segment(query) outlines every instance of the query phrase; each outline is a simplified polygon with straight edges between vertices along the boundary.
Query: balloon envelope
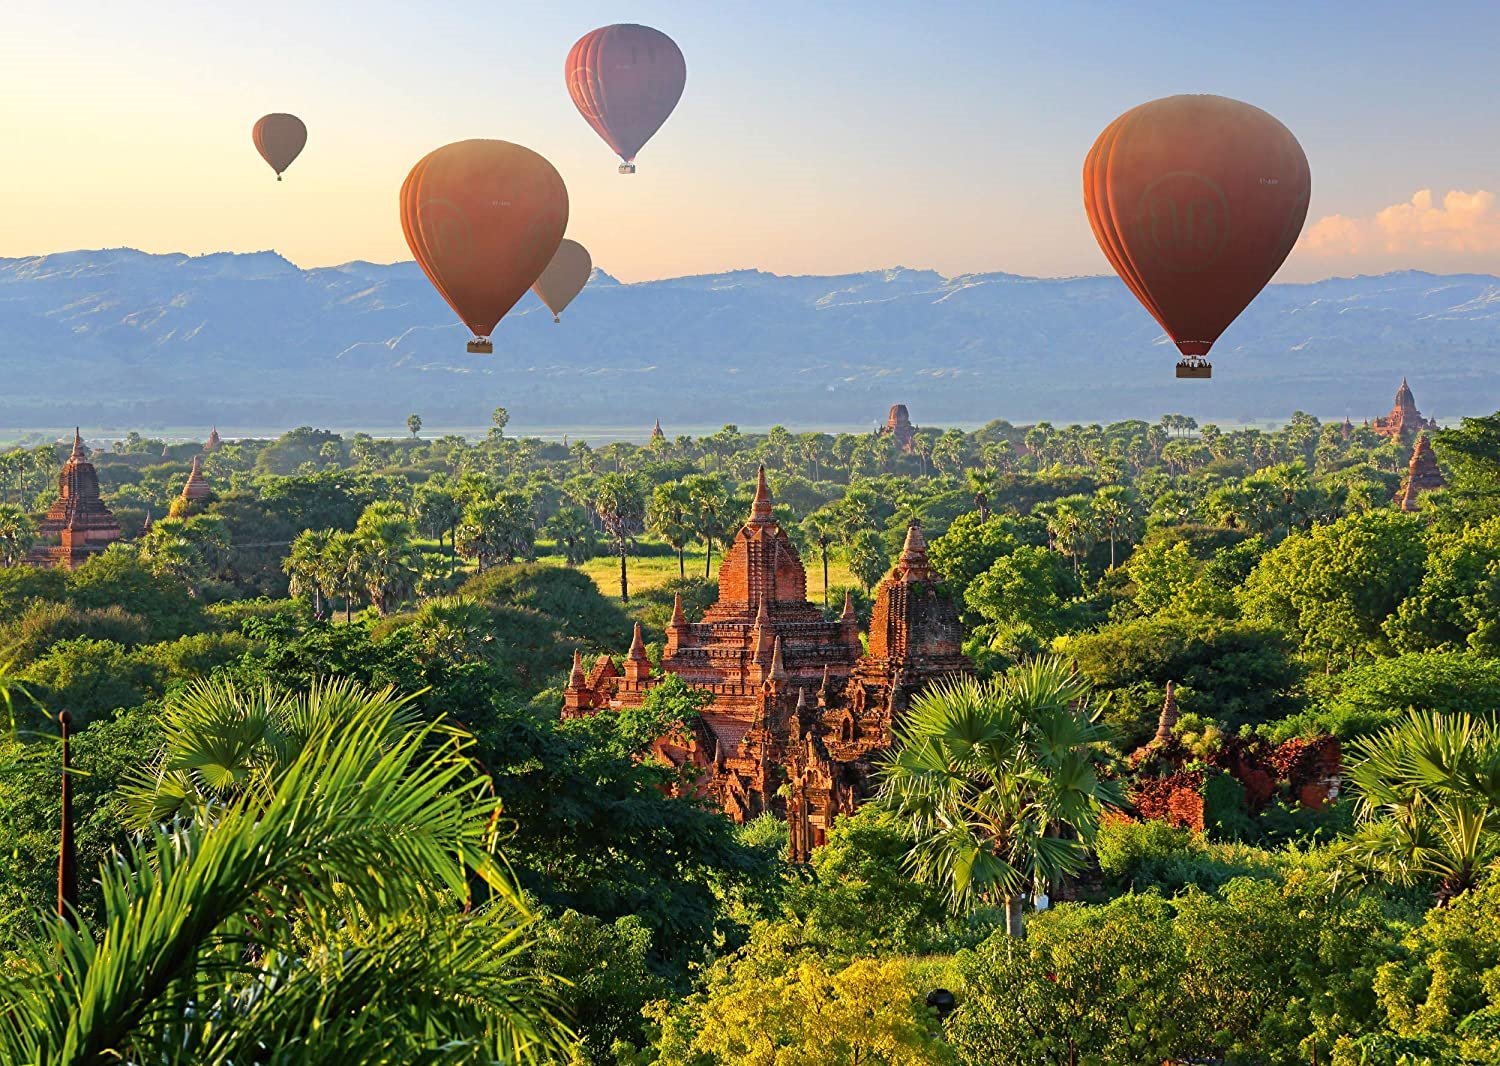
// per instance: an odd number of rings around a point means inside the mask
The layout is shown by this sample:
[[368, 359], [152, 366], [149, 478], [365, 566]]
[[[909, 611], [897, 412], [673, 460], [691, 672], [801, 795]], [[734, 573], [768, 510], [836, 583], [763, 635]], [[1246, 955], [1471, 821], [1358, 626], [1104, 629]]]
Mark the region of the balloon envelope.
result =
[[631, 161], [671, 114], [682, 94], [686, 77], [685, 60], [679, 48], [668, 36], [647, 26], [620, 24], [596, 29], [577, 41], [566, 58], [565, 73], [571, 98], [585, 119], [627, 164]]
[[504, 141], [475, 139], [449, 144], [428, 154], [413, 167], [400, 192], [402, 228], [415, 258], [431, 282], [476, 337], [485, 338], [541, 274], [554, 255], [566, 228], [569, 201], [563, 179], [546, 159], [527, 148]]
[[264, 116], [255, 123], [252, 132], [253, 141], [260, 154], [276, 173], [279, 181], [281, 175], [302, 151], [307, 141], [307, 131], [303, 122], [293, 114], [273, 113]]
[[569, 239], [563, 239], [551, 261], [534, 284], [533, 289], [553, 314], [556, 319], [586, 284], [592, 271], [591, 256], [582, 245]]
[[1271, 115], [1250, 105], [1215, 95], [1181, 95], [1148, 102], [1122, 114], [1101, 133], [1086, 158], [1083, 173], [1084, 205], [1096, 238], [1116, 271], [1186, 357], [1201, 357], [1276, 273], [1300, 235], [1310, 198], [1310, 170], [1305, 154], [1293, 134]]

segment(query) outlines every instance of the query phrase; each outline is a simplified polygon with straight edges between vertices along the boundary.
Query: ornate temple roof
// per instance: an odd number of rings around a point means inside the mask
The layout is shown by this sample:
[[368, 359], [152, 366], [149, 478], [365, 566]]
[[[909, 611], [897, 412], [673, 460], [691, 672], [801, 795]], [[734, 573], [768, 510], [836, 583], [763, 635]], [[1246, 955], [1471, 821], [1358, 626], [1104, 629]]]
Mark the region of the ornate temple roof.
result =
[[38, 525], [39, 541], [26, 560], [34, 565], [75, 567], [91, 555], [96, 554], [121, 537], [121, 527], [113, 514], [102, 501], [97, 471], [88, 458], [79, 430], [75, 427], [75, 436], [70, 454], [59, 476], [58, 496]]

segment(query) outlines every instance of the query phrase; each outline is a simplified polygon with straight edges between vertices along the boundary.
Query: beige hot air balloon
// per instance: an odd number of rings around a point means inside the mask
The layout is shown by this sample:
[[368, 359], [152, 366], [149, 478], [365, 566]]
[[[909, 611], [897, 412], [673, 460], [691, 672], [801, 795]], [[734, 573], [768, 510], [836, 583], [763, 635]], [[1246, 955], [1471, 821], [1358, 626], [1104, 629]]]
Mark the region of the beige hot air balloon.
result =
[[578, 242], [564, 238], [548, 265], [534, 284], [533, 290], [553, 313], [555, 322], [560, 322], [560, 314], [571, 302], [586, 284], [592, 271], [592, 263], [590, 253]]

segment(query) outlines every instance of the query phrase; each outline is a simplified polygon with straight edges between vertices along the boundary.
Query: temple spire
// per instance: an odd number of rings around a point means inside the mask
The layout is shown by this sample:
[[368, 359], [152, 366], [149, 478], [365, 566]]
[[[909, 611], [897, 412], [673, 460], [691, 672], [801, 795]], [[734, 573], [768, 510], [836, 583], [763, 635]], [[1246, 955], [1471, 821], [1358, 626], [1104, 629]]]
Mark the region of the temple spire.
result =
[[629, 659], [633, 661], [643, 661], [647, 659], [644, 644], [642, 627], [640, 622], [636, 622], [634, 626], [632, 643], [629, 652]]
[[585, 686], [586, 681], [582, 663], [581, 651], [575, 647], [572, 668], [567, 688], [574, 690], [581, 689]]
[[73, 443], [69, 461], [77, 461], [85, 458], [84, 447], [79, 426], [75, 428], [75, 438]]
[[789, 676], [783, 663], [782, 644], [781, 639], [778, 635], [775, 639], [771, 664], [768, 674], [768, 680], [775, 686], [786, 682]]
[[752, 521], [762, 523], [771, 521], [773, 516], [772, 502], [767, 483], [764, 464], [758, 468], [758, 482], [752, 512]]
[[899, 562], [899, 567], [904, 580], [932, 580], [933, 575], [927, 552], [927, 544], [918, 522], [914, 520], [908, 526], [905, 541]]
[[1158, 727], [1155, 737], [1157, 741], [1165, 742], [1171, 739], [1172, 729], [1178, 720], [1179, 715], [1175, 697], [1175, 683], [1169, 679], [1166, 684], [1166, 691], [1164, 703], [1160, 713]]
[[684, 628], [686, 624], [682, 605], [681, 594], [677, 592], [674, 596], [673, 611], [670, 624], [671, 628], [679, 629]]

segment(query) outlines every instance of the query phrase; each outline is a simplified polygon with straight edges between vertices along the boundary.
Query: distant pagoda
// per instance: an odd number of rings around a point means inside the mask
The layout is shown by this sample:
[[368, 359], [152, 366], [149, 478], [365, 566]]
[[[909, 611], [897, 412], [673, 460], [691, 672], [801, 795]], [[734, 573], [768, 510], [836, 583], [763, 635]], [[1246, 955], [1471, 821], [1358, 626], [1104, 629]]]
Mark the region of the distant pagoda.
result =
[[910, 452], [917, 428], [912, 424], [907, 407], [903, 404], [895, 404], [890, 408], [886, 422], [878, 431], [879, 436], [892, 436], [902, 452]]
[[1435, 421], [1424, 418], [1417, 409], [1412, 392], [1404, 377], [1395, 395], [1393, 407], [1390, 413], [1375, 419], [1372, 428], [1377, 435], [1398, 440], [1404, 443], [1413, 441], [1422, 431], [1438, 428]]
[[203, 448], [203, 452], [211, 453], [217, 450], [221, 446], [222, 441], [217, 431], [216, 425], [211, 430], [210, 434]]
[[1418, 437], [1409, 463], [1408, 470], [1399, 498], [1400, 509], [1409, 512], [1417, 510], [1419, 506], [1418, 498], [1419, 494], [1444, 488], [1446, 484], [1428, 439], [1427, 433], [1423, 432]]
[[100, 553], [122, 536], [121, 525], [101, 499], [97, 472], [93, 464], [88, 461], [80, 432], [76, 429], [72, 451], [59, 476], [58, 498], [38, 525], [39, 540], [27, 557], [27, 562], [37, 566], [75, 568], [92, 556]]
[[213, 489], [201, 470], [201, 455], [194, 455], [189, 476], [178, 498], [174, 500], [170, 510], [171, 517], [180, 517], [200, 511], [205, 502], [213, 497]]
[[650, 435], [650, 441], [654, 442], [659, 441], [665, 441], [666, 437], [661, 425], [659, 417], [655, 423]]

